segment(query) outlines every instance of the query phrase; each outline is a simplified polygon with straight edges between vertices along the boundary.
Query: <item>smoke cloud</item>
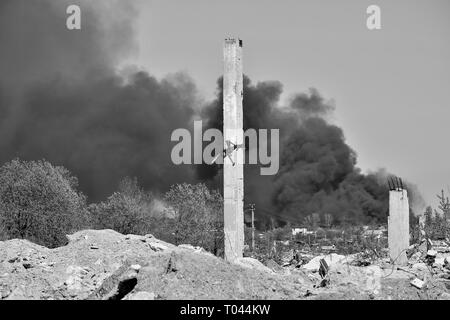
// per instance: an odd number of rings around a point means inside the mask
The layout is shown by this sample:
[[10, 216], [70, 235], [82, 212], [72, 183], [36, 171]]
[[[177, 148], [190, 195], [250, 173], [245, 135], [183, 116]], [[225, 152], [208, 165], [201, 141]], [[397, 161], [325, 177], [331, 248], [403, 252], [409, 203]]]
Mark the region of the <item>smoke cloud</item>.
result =
[[195, 84], [187, 75], [176, 74], [159, 81], [144, 71], [128, 71], [126, 75], [119, 75], [115, 67], [118, 62], [132, 54], [135, 48], [132, 25], [136, 14], [130, 2], [105, 0], [101, 1], [77, 1], [82, 8], [82, 31], [70, 31], [65, 28], [66, 7], [74, 1], [38, 1], [10, 0], [2, 3], [0, 18], [1, 63], [0, 82], [0, 162], [3, 163], [17, 157], [27, 160], [44, 158], [55, 164], [64, 165], [78, 176], [82, 190], [94, 201], [100, 200], [112, 193], [117, 187], [119, 180], [125, 176], [137, 176], [143, 186], [154, 191], [164, 190], [174, 183], [182, 181], [195, 182], [195, 172], [188, 167], [180, 167], [173, 165], [170, 159], [170, 133], [176, 128], [189, 127], [198, 102]]
[[[272, 218], [280, 222], [288, 221], [301, 224], [308, 215], [317, 214], [323, 218], [327, 213], [332, 216], [335, 223], [349, 223], [353, 222], [368, 223], [385, 221], [388, 214], [388, 190], [386, 183], [389, 174], [385, 169], [364, 175], [356, 165], [357, 154], [346, 142], [343, 130], [329, 121], [335, 108], [332, 101], [326, 101], [314, 87], [306, 93], [294, 95], [285, 106], [280, 103], [282, 83], [271, 81], [252, 84], [249, 78], [244, 78], [244, 129], [280, 128], [280, 170], [276, 176], [260, 176], [258, 166], [245, 165], [245, 203], [256, 203], [259, 218], [267, 224]], [[217, 99], [203, 109], [203, 116], [207, 121], [208, 127], [222, 129], [222, 82], [219, 78]], [[220, 166], [199, 166], [198, 171], [201, 179], [209, 179], [212, 185], [220, 186]], [[407, 183], [413, 209], [422, 210], [423, 200], [415, 185]]]
[[[79, 178], [81, 188], [89, 197], [90, 201], [102, 200], [116, 190], [119, 180], [126, 176], [136, 176], [143, 187], [154, 192], [164, 192], [174, 183], [203, 181], [216, 188], [221, 188], [221, 170], [219, 165], [176, 166], [172, 164], [170, 134], [177, 128], [192, 128], [193, 120], [201, 117], [206, 128], [222, 128], [222, 78], [218, 79], [218, 97], [199, 110], [198, 105], [202, 103], [193, 80], [184, 74], [176, 74], [159, 80], [142, 70], [128, 69], [126, 73], [119, 73], [116, 65], [136, 52], [133, 25], [137, 12], [131, 1], [109, 0], [88, 1], [4, 0], [0, 2], [0, 113], [0, 165], [16, 157], [27, 160], [44, 158], [55, 164], [65, 166]], [[280, 103], [282, 83], [275, 81], [253, 83], [245, 76], [244, 83], [244, 129], [280, 129], [280, 172], [274, 176], [261, 176], [258, 165], [245, 165], [245, 203], [257, 203], [257, 217], [263, 222], [275, 217], [279, 221], [301, 222], [310, 214], [331, 214], [336, 222], [356, 221], [365, 222], [386, 220], [388, 191], [381, 173], [362, 174], [356, 166], [356, 154], [347, 144], [342, 130], [328, 120], [334, 109], [333, 103], [324, 99], [316, 89], [296, 95], [284, 106]], [[75, 32], [65, 29], [66, 7], [70, 4], [79, 4], [82, 8], [82, 31]]]

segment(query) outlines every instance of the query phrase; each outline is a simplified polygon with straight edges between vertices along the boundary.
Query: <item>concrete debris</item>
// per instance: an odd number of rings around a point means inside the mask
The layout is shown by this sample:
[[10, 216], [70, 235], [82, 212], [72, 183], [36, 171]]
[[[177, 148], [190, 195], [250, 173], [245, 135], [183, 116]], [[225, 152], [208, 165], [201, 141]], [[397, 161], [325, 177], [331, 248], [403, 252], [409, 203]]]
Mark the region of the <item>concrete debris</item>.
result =
[[130, 266], [130, 269], [135, 271], [138, 272], [139, 272], [140, 268], [141, 270], [141, 265], [137, 264], [134, 264]]
[[131, 293], [126, 296], [123, 300], [155, 300], [155, 294], [153, 293], [148, 292], [144, 291], [138, 291], [140, 292]]
[[320, 262], [319, 273], [319, 274], [321, 277], [322, 278], [318, 286], [319, 287], [326, 287], [330, 282], [329, 271], [329, 267], [325, 259], [320, 259], [319, 264]]
[[367, 274], [366, 288], [371, 294], [378, 295], [381, 291], [381, 280], [383, 276], [383, 272], [379, 266], [370, 266], [366, 268], [365, 267], [366, 276]]
[[178, 248], [190, 250], [197, 253], [209, 253], [201, 247], [197, 246], [193, 246], [189, 244], [182, 244], [178, 245]]
[[324, 259], [329, 267], [332, 268], [335, 264], [342, 263], [345, 261], [346, 257], [338, 254], [333, 253], [329, 255], [319, 256], [318, 256], [309, 261], [308, 263], [302, 266], [302, 268], [307, 270], [310, 271], [315, 272], [319, 271], [320, 265], [320, 259]]
[[427, 265], [425, 263], [421, 262], [420, 263], [416, 263], [411, 266], [411, 268], [413, 271], [420, 272], [428, 271], [429, 270]]
[[427, 257], [436, 257], [437, 253], [437, 251], [435, 250], [428, 250], [427, 253]]
[[444, 292], [439, 296], [439, 300], [450, 300], [450, 293]]
[[234, 263], [245, 268], [248, 268], [271, 274], [274, 274], [274, 271], [267, 267], [258, 260], [253, 258], [247, 257], [243, 257], [235, 260]]
[[164, 251], [169, 249], [169, 247], [161, 243], [157, 242], [151, 242], [150, 244], [149, 242], [149, 247], [154, 251]]
[[264, 262], [264, 265], [270, 269], [275, 272], [281, 272], [286, 269], [281, 266], [272, 259], [269, 259]]
[[424, 281], [417, 278], [416, 278], [410, 282], [411, 285], [419, 289], [422, 289], [425, 283]]
[[445, 258], [443, 257], [439, 258], [435, 258], [434, 265], [437, 267], [443, 267], [445, 262]]
[[420, 252], [415, 252], [414, 255], [413, 253], [409, 259], [409, 263], [412, 264], [420, 262], [420, 261], [422, 257], [422, 253]]
[[325, 278], [327, 276], [329, 269], [329, 268], [328, 264], [327, 264], [325, 259], [320, 259], [319, 263], [320, 263], [319, 271], [319, 275], [323, 278]]
[[[365, 262], [366, 254], [362, 252], [346, 256], [333, 253], [314, 256], [314, 252], [322, 252], [320, 247], [292, 251], [289, 247], [285, 249], [285, 254], [279, 254], [273, 259], [259, 257], [264, 263], [249, 257], [239, 259], [232, 264], [207, 252], [202, 248], [186, 244], [177, 246], [159, 240], [151, 236], [123, 235], [111, 230], [85, 230], [68, 236], [69, 245], [53, 249], [49, 249], [24, 240], [0, 241], [0, 299], [64, 299], [75, 300], [92, 299], [109, 300], [199, 299], [409, 299], [425, 298], [438, 299], [448, 299], [450, 292], [450, 256], [431, 247], [431, 251], [411, 253], [408, 265], [401, 270], [394, 268], [382, 250], [379, 258], [373, 255]], [[291, 260], [284, 268], [282, 258]], [[434, 258], [433, 264], [428, 264], [429, 256]], [[93, 245], [99, 249], [90, 250]]]
[[449, 256], [445, 258], [444, 263], [444, 267], [447, 267], [445, 268], [450, 269], [450, 256]]

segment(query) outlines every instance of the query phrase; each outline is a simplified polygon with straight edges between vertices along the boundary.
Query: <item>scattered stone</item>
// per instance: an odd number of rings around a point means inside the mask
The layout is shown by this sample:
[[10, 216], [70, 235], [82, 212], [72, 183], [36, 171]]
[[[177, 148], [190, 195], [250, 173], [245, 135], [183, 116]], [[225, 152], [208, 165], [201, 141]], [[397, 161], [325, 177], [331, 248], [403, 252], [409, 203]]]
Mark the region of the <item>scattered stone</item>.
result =
[[442, 273], [438, 274], [438, 277], [442, 279], [450, 280], [450, 273], [446, 272], [447, 273]]
[[364, 270], [367, 277], [366, 284], [366, 288], [370, 293], [374, 295], [378, 295], [381, 291], [381, 281], [383, 273], [380, 267], [378, 266], [370, 266], [364, 269]]
[[413, 254], [412, 255], [409, 259], [409, 263], [414, 264], [414, 263], [418, 263], [421, 259], [422, 255], [422, 252], [418, 251]]
[[439, 300], [450, 300], [450, 293], [444, 292], [439, 296]]
[[275, 272], [278, 272], [283, 271], [283, 268], [277, 263], [272, 259], [268, 259], [265, 263], [264, 262], [265, 266], [269, 268]]
[[427, 252], [427, 256], [430, 257], [436, 257], [437, 253], [437, 251], [435, 250], [428, 250]]
[[450, 257], [446, 257], [444, 260], [444, 267], [448, 268], [449, 270], [450, 268]]
[[9, 263], [13, 263], [18, 262], [20, 258], [19, 257], [15, 257], [8, 260]]
[[121, 275], [119, 279], [120, 281], [121, 282], [129, 280], [134, 279], [137, 277], [137, 271], [130, 269], [132, 270], [130, 270], [122, 275]]
[[438, 266], [439, 267], [440, 267], [444, 266], [445, 262], [445, 258], [436, 258], [434, 262], [434, 264]]
[[426, 261], [429, 265], [433, 265], [435, 261], [437, 253], [437, 251], [433, 250], [428, 250], [426, 257]]
[[4, 299], [8, 297], [11, 293], [11, 290], [7, 287], [3, 287], [5, 288], [0, 289], [0, 299]]
[[304, 297], [308, 297], [313, 295], [314, 293], [308, 289], [307, 288], [305, 295], [304, 293]]
[[180, 268], [180, 265], [182, 268], [182, 263], [180, 262], [179, 257], [175, 252], [172, 252], [168, 261], [167, 264], [166, 270], [166, 274], [174, 272], [178, 272]]
[[425, 282], [417, 278], [416, 278], [410, 282], [411, 285], [419, 289], [422, 289], [425, 283]]
[[79, 276], [73, 275], [67, 278], [64, 283], [67, 287], [68, 290], [74, 290], [76, 291], [81, 290], [82, 286], [82, 280]]
[[181, 244], [177, 246], [180, 248], [190, 250], [196, 252], [201, 252], [206, 251], [201, 247], [197, 246], [193, 246], [189, 244]]
[[151, 242], [150, 244], [149, 242], [149, 247], [154, 251], [164, 251], [169, 249], [168, 247], [163, 244], [162, 244], [158, 242]]
[[33, 267], [33, 265], [31, 263], [27, 262], [26, 262], [22, 264], [25, 269], [29, 269]]
[[428, 269], [427, 265], [425, 263], [421, 262], [419, 263], [413, 264], [411, 268], [415, 271], [419, 271], [419, 272], [423, 271], [427, 271]]
[[319, 271], [320, 265], [320, 260], [323, 259], [326, 261], [327, 265], [331, 268], [338, 263], [342, 263], [345, 259], [345, 256], [333, 253], [332, 254], [323, 256], [318, 256], [309, 261], [309, 262], [301, 267], [309, 271], [315, 272]]
[[325, 259], [321, 259], [319, 263], [320, 263], [319, 271], [319, 275], [323, 278], [325, 278], [328, 273], [329, 269], [329, 268], [328, 264], [327, 264]]
[[145, 236], [135, 235], [133, 234], [129, 234], [125, 236], [125, 240], [135, 240], [137, 241], [146, 242], [146, 240], [147, 240]]
[[427, 250], [428, 246], [428, 242], [424, 240], [423, 240], [419, 246], [418, 247], [419, 252], [425, 253], [428, 249]]
[[128, 296], [123, 299], [130, 300], [155, 300], [155, 294], [153, 293], [148, 292], [144, 291], [140, 291], [138, 292], [129, 294]]
[[141, 270], [141, 265], [137, 264], [134, 264], [130, 266], [130, 269], [135, 270], [133, 271], [139, 272], [140, 268]]
[[242, 257], [244, 258], [239, 258], [234, 261], [234, 263], [243, 267], [257, 270], [263, 272], [274, 274], [274, 272], [259, 261], [253, 258], [247, 257]]

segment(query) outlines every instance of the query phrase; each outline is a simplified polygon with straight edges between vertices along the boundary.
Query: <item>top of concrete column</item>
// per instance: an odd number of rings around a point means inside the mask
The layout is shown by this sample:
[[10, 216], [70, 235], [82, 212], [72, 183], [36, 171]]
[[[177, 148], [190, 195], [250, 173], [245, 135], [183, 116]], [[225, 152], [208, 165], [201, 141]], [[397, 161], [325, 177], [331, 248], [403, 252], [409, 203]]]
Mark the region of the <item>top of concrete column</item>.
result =
[[225, 43], [231, 44], [234, 43], [239, 43], [239, 46], [242, 47], [243, 45], [243, 41], [241, 39], [237, 38], [226, 38], [225, 41]]

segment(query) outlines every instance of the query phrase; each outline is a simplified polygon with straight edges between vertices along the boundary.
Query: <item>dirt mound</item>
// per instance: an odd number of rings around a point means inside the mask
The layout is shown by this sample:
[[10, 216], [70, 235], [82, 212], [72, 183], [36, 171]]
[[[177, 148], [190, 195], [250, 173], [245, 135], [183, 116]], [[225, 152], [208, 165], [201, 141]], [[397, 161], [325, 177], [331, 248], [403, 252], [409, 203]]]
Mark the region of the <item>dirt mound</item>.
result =
[[231, 264], [200, 249], [188, 245], [176, 246], [159, 240], [151, 236], [122, 235], [112, 230], [84, 230], [69, 236], [69, 244], [52, 250], [32, 243], [26, 240], [12, 240], [0, 242], [0, 293], [2, 299], [123, 299], [150, 297], [158, 299], [206, 299], [235, 298], [250, 299], [254, 298], [283, 299], [301, 297], [304, 290], [298, 284], [294, 284], [280, 276], [254, 268]]

